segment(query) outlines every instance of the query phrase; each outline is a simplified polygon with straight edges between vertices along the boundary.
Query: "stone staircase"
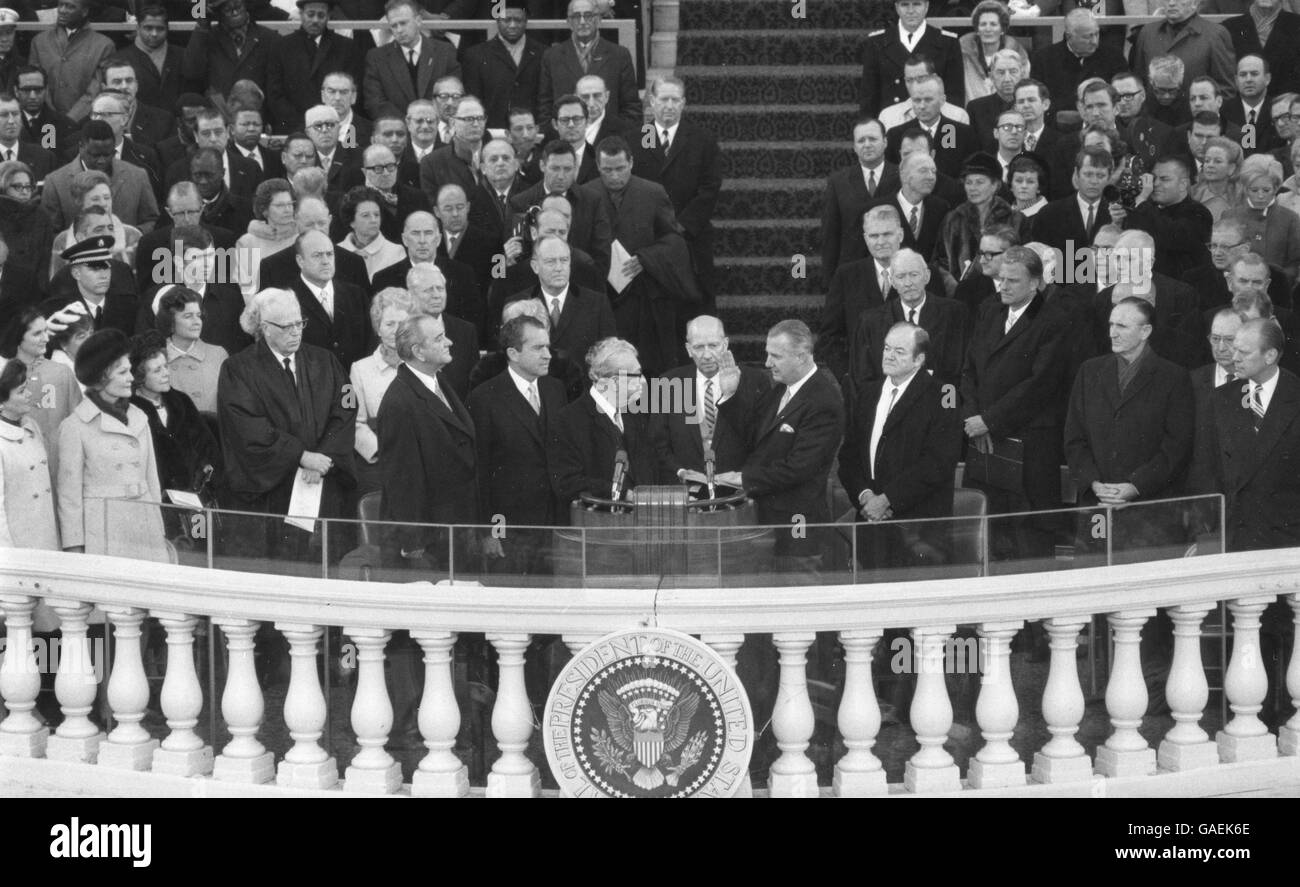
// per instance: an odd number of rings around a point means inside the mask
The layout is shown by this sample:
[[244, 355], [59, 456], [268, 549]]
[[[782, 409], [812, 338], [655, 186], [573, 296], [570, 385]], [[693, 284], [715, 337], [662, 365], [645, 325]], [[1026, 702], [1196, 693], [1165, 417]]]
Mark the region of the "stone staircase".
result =
[[850, 126], [857, 113], [861, 46], [867, 31], [883, 24], [883, 7], [875, 0], [805, 0], [802, 19], [793, 0], [681, 0], [675, 73], [687, 83], [690, 118], [710, 129], [721, 143], [724, 182], [715, 217], [718, 306], [739, 360], [762, 360], [765, 330], [778, 320], [795, 316], [815, 326], [825, 296], [820, 261], [820, 218], [827, 174], [852, 160]]

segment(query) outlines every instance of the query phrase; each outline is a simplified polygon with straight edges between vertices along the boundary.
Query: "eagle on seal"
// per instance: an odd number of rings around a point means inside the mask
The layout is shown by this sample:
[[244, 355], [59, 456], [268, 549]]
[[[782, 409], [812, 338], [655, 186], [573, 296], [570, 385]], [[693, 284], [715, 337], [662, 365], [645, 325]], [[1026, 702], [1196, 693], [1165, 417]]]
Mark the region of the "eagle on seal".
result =
[[620, 750], [631, 753], [641, 766], [631, 777], [634, 784], [647, 791], [660, 787], [666, 780], [660, 766], [672, 766], [667, 754], [674, 752], [687, 741], [699, 701], [698, 693], [688, 690], [673, 702], [640, 695], [624, 703], [612, 692], [602, 689], [598, 694], [599, 705], [606, 717], [612, 739]]

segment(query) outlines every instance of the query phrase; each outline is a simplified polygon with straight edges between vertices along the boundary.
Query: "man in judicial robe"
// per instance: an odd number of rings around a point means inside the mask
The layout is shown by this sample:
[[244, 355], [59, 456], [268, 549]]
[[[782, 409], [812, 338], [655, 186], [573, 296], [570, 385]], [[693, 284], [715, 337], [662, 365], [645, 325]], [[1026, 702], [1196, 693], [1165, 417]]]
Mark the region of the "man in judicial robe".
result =
[[315, 538], [275, 517], [287, 513], [295, 486], [323, 485], [318, 517], [342, 517], [347, 493], [354, 485], [353, 455], [356, 410], [347, 388], [348, 378], [333, 354], [302, 342], [303, 319], [297, 298], [288, 290], [270, 289], [257, 293], [242, 319], [243, 328], [258, 341], [222, 364], [218, 385], [218, 413], [228, 489], [226, 503], [234, 510], [270, 515], [266, 518], [231, 516], [227, 524], [234, 548], [248, 557], [300, 557]]

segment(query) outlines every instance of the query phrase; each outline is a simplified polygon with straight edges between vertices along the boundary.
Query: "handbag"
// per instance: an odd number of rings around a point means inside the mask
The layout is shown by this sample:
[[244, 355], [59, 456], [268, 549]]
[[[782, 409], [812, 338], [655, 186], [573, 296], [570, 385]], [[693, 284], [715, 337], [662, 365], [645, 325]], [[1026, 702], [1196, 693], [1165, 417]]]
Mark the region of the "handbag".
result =
[[1024, 448], [1023, 440], [1018, 438], [1008, 438], [998, 441], [990, 440], [990, 451], [986, 454], [972, 447], [968, 450], [964, 478], [988, 487], [1015, 493], [1024, 493], [1023, 478]]

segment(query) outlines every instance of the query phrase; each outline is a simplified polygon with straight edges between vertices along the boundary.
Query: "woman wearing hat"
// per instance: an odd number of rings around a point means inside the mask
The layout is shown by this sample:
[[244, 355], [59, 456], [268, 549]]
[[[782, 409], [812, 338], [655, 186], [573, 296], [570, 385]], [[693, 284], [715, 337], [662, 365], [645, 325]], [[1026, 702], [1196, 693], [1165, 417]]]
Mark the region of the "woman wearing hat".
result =
[[1009, 225], [1023, 241], [1024, 217], [996, 194], [1002, 184], [1002, 168], [997, 158], [981, 150], [967, 158], [962, 169], [962, 178], [967, 200], [949, 212], [943, 221], [935, 261], [947, 275], [946, 284], [950, 295], [955, 289], [957, 283], [976, 271], [981, 233], [990, 225]]
[[86, 386], [87, 395], [59, 428], [59, 465], [56, 484], [58, 511], [64, 549], [162, 562], [170, 561], [160, 510], [161, 490], [152, 439], [146, 415], [130, 402], [132, 387], [129, 338], [116, 329], [105, 329], [91, 335], [79, 349], [76, 360], [76, 378]]
[[16, 45], [16, 27], [20, 17], [16, 10], [6, 7], [0, 7], [0, 91], [13, 92], [17, 82], [17, 69], [27, 64], [26, 58]]
[[57, 436], [60, 425], [82, 399], [82, 390], [71, 370], [45, 357], [51, 334], [45, 316], [39, 308], [32, 306], [21, 311], [0, 336], [0, 357], [23, 364], [27, 371], [27, 385], [33, 396], [33, 406], [30, 416], [47, 442], [51, 480], [57, 477]]

